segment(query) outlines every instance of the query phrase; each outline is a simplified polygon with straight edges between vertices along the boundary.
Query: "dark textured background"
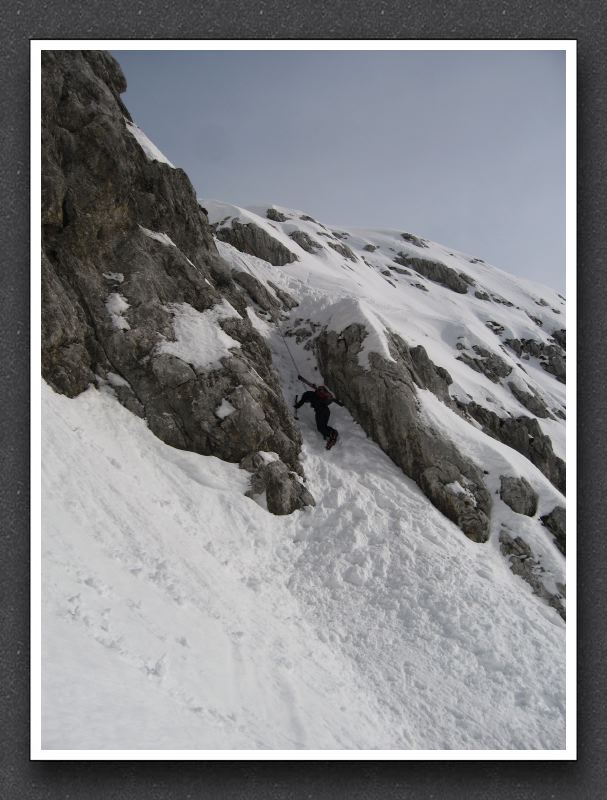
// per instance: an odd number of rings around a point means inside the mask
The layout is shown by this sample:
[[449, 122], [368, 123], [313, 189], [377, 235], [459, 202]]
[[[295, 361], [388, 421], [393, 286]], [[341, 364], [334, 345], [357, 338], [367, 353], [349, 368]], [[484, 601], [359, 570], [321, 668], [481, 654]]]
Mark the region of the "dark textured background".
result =
[[[381, 798], [486, 800], [490, 798], [595, 800], [607, 794], [605, 595], [605, 498], [607, 491], [602, 455], [607, 416], [601, 415], [605, 383], [605, 210], [607, 71], [607, 6], [600, 0], [538, 2], [534, 0], [421, 0], [398, 3], [384, 2], [268, 0], [264, 2], [150, 0], [127, 3], [115, 0], [93, 3], [20, 0], [2, 8], [0, 63], [2, 148], [0, 223], [3, 241], [0, 326], [2, 480], [0, 484], [3, 556], [0, 563], [2, 638], [0, 645], [2, 745], [0, 767], [1, 798], [147, 798], [245, 798], [252, 800], [283, 798]], [[579, 621], [579, 758], [577, 762], [166, 762], [29, 762], [29, 511], [28, 507], [29, 375], [29, 38], [108, 38], [564, 38], [578, 39], [579, 256], [578, 323]]]

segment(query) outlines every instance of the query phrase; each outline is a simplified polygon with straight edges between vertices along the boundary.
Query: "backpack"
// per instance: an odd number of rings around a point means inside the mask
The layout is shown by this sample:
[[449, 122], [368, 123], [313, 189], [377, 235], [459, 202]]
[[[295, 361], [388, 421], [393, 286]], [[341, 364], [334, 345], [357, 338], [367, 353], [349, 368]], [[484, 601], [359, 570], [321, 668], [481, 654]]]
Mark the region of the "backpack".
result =
[[333, 396], [326, 386], [322, 385], [316, 388], [315, 392], [318, 397], [323, 400], [333, 399]]

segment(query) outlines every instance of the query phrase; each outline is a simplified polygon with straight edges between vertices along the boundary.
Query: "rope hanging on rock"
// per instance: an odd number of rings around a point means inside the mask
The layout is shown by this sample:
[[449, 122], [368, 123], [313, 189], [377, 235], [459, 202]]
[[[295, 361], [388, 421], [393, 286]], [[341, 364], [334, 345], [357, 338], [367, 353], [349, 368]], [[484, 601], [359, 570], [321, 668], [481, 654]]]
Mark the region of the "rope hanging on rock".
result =
[[282, 332], [279, 326], [278, 330], [281, 337], [293, 364], [297, 373], [299, 378], [299, 370], [296, 363], [294, 358], [282, 333]]

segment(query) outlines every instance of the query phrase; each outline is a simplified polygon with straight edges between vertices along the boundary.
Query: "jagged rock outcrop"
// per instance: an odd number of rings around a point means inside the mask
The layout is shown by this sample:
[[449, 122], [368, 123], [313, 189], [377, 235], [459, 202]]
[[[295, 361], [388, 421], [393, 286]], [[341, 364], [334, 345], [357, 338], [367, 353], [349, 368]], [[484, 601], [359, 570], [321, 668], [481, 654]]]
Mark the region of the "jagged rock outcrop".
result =
[[345, 258], [353, 262], [357, 262], [357, 257], [348, 245], [328, 241], [327, 243], [330, 247], [341, 255]]
[[280, 317], [280, 313], [283, 308], [283, 304], [279, 299], [277, 300], [260, 281], [251, 274], [243, 271], [237, 271], [232, 274], [233, 279], [241, 286], [245, 289], [252, 301], [264, 311], [270, 314], [275, 321]]
[[565, 555], [566, 553], [566, 512], [565, 508], [561, 506], [556, 506], [550, 513], [540, 517], [541, 522], [547, 527], [549, 531], [553, 534], [556, 547]]
[[500, 478], [500, 497], [511, 509], [517, 513], [529, 516], [534, 516], [537, 511], [538, 503], [538, 494], [524, 477], [503, 476], [503, 474]]
[[454, 270], [441, 262], [417, 257], [409, 256], [401, 252], [393, 259], [396, 264], [405, 267], [409, 267], [425, 277], [450, 289], [455, 292], [463, 294], [467, 293], [470, 279], [466, 279]]
[[116, 61], [106, 53], [91, 51], [44, 51], [42, 58], [42, 297], [42, 374], [55, 390], [73, 398], [95, 381], [111, 386], [125, 406], [145, 417], [151, 430], [169, 445], [236, 462], [257, 451], [277, 452], [286, 471], [303, 472], [299, 460], [301, 438], [283, 398], [268, 346], [248, 319], [247, 306], [251, 300], [274, 316], [291, 305], [271, 294], [259, 281], [243, 272], [233, 276], [216, 250], [210, 226], [185, 173], [151, 155], [119, 97], [127, 85]]
[[296, 230], [290, 233], [289, 236], [303, 249], [309, 253], [314, 254], [323, 249], [323, 246], [303, 231]]
[[321, 374], [363, 428], [407, 475], [415, 480], [434, 505], [458, 525], [468, 537], [477, 542], [484, 542], [488, 536], [491, 500], [483, 482], [482, 471], [460, 453], [454, 444], [422, 421], [415, 387], [430, 388], [441, 396], [445, 396], [450, 379], [447, 372], [434, 366], [422, 347], [410, 349], [400, 337], [391, 335], [391, 351], [396, 361], [389, 361], [373, 351], [369, 355], [369, 370], [360, 365], [358, 356], [362, 349], [367, 332], [361, 324], [352, 324], [340, 333], [329, 330], [322, 331], [315, 340], [315, 350]]
[[401, 237], [407, 242], [412, 244], [417, 247], [422, 248], [428, 248], [428, 244], [425, 240], [410, 233], [404, 232], [406, 233], [401, 233]]
[[299, 302], [291, 295], [286, 291], [280, 288], [274, 283], [268, 280], [268, 284], [273, 290], [279, 299], [282, 303], [285, 309], [290, 310], [298, 306]]
[[501, 357], [478, 345], [473, 345], [472, 350], [480, 357], [476, 358], [463, 351], [456, 359], [461, 361], [474, 370], [486, 376], [494, 383], [499, 383], [501, 379], [508, 376], [512, 371], [512, 367], [505, 362]]
[[565, 608], [562, 601], [565, 592], [553, 593], [548, 590], [542, 580], [543, 569], [533, 553], [529, 545], [519, 536], [513, 538], [507, 530], [502, 529], [499, 537], [501, 553], [508, 558], [511, 571], [519, 576], [531, 586], [533, 593], [544, 600], [559, 613], [562, 619], [566, 619]]
[[539, 418], [553, 418], [544, 401], [534, 390], [527, 392], [522, 389], [513, 382], [509, 382], [508, 385], [512, 393], [516, 398], [526, 409]]
[[[562, 383], [566, 383], [566, 362], [565, 353], [562, 347], [558, 344], [551, 345], [535, 339], [506, 339], [506, 344], [520, 357], [527, 357], [532, 356], [538, 359], [543, 369], [547, 372], [554, 375]], [[555, 332], [560, 337], [560, 332]], [[553, 336], [556, 339], [555, 333]]]
[[552, 336], [556, 343], [564, 350], [566, 350], [566, 329], [555, 330], [552, 334]]
[[281, 212], [274, 208], [268, 208], [266, 212], [266, 217], [272, 221], [281, 222], [286, 222], [289, 218]]
[[230, 244], [240, 251], [260, 258], [275, 266], [281, 266], [297, 261], [298, 257], [279, 241], [254, 223], [243, 223], [233, 218], [230, 227], [216, 227], [215, 232], [217, 238]]
[[252, 473], [249, 490], [245, 493], [247, 497], [255, 498], [265, 495], [266, 504], [269, 511], [277, 515], [286, 515], [307, 506], [314, 506], [316, 501], [301, 481], [300, 477], [295, 472], [291, 470], [273, 453], [259, 452], [248, 456], [240, 462], [240, 467]]
[[566, 469], [564, 461], [554, 454], [550, 438], [542, 432], [538, 422], [535, 418], [527, 417], [500, 417], [495, 413], [472, 401], [466, 404], [460, 404], [461, 409], [482, 425], [483, 431], [516, 450], [527, 458], [564, 494], [566, 490]]

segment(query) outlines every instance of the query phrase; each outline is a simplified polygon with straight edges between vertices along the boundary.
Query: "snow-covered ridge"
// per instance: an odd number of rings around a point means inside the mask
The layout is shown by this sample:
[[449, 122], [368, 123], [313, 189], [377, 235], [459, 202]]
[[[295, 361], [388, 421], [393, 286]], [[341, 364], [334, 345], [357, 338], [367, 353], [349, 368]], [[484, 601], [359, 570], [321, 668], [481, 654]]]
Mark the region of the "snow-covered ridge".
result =
[[[410, 346], [423, 345], [434, 363], [447, 369], [453, 380], [451, 395], [466, 400], [473, 396], [501, 416], [529, 415], [529, 410], [507, 385], [511, 382], [526, 394], [537, 395], [547, 408], [546, 425], [560, 452], [564, 452], [564, 427], [550, 424], [565, 412], [565, 387], [542, 367], [541, 360], [524, 352], [521, 359], [508, 342], [531, 340], [546, 348], [555, 347], [554, 332], [566, 329], [565, 300], [556, 291], [513, 276], [469, 256], [404, 232], [332, 229], [301, 212], [274, 206], [249, 209], [205, 199], [210, 221], [218, 231], [235, 220], [261, 228], [298, 256], [296, 262], [270, 270], [301, 298], [299, 315], [334, 327], [344, 307], [350, 310], [344, 318], [344, 326], [357, 321], [366, 326], [370, 335], [366, 350], [386, 355], [385, 329], [401, 334]], [[470, 283], [464, 295], [417, 272], [414, 266], [402, 266], [400, 257], [439, 262]], [[484, 372], [470, 368], [479, 360], [478, 349], [499, 357], [504, 363], [504, 379], [494, 381]], [[310, 253], [298, 245], [291, 235], [296, 231], [304, 232], [319, 248]], [[241, 268], [251, 257], [233, 253], [234, 268]], [[345, 246], [354, 254], [354, 261], [332, 248]], [[268, 219], [268, 208], [274, 219]]]

